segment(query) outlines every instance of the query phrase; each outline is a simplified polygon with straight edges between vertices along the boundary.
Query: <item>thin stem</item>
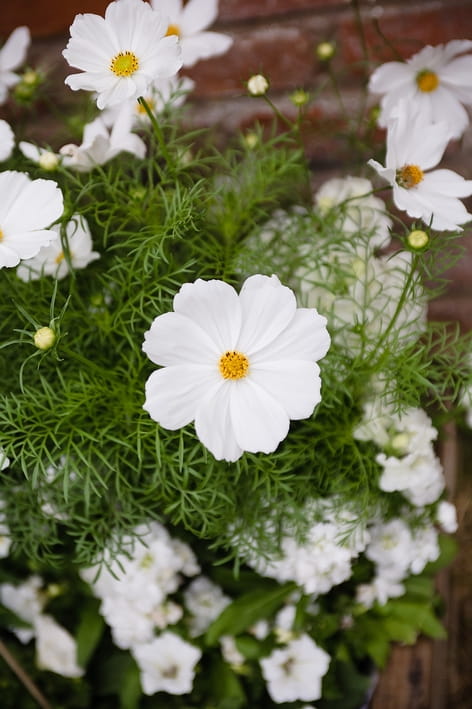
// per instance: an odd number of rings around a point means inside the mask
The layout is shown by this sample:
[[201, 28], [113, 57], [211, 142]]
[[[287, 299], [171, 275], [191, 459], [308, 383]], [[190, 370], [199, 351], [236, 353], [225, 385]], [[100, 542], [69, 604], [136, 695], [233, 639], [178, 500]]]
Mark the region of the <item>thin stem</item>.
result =
[[46, 699], [32, 679], [25, 671], [3, 642], [0, 639], [0, 655], [13, 672], [42, 709], [53, 709], [51, 704]]
[[145, 98], [141, 96], [138, 98], [138, 102], [144, 109], [149, 118], [158, 142], [162, 154], [169, 168], [174, 171], [175, 167], [174, 162], [167, 148], [161, 127]]

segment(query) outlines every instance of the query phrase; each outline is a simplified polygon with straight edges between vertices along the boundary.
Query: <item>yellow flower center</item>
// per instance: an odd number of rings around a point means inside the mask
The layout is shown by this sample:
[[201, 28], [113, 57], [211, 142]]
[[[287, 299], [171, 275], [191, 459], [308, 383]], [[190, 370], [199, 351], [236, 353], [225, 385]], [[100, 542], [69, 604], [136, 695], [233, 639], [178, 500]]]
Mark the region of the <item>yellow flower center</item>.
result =
[[404, 188], [409, 189], [413, 188], [422, 181], [424, 176], [423, 172], [419, 166], [415, 165], [405, 165], [405, 166], [396, 171], [396, 180], [398, 185]]
[[169, 25], [166, 32], [166, 36], [176, 35], [178, 37], [182, 36], [181, 35], [180, 27], [178, 25], [174, 24], [169, 24]]
[[[136, 103], [136, 110], [139, 115], [147, 115], [146, 109], [144, 107], [138, 100]], [[155, 102], [151, 99], [146, 97], [145, 99], [147, 104], [151, 111], [155, 111]]]
[[227, 351], [220, 357], [219, 364], [219, 371], [224, 379], [228, 379], [237, 380], [243, 378], [247, 375], [249, 366], [249, 360], [242, 352], [234, 351]]
[[4, 234], [1, 228], [0, 229], [0, 242], [2, 242], [4, 238]]
[[128, 51], [126, 52], [119, 52], [112, 60], [110, 64], [110, 69], [117, 77], [128, 77], [135, 73], [139, 68], [139, 61], [137, 57], [133, 52]]
[[424, 92], [431, 92], [436, 90], [439, 84], [439, 78], [436, 73], [428, 69], [424, 69], [416, 74], [416, 82], [419, 89]]
[[64, 258], [64, 254], [62, 250], [56, 257], [55, 259], [55, 263], [59, 265], [63, 260]]

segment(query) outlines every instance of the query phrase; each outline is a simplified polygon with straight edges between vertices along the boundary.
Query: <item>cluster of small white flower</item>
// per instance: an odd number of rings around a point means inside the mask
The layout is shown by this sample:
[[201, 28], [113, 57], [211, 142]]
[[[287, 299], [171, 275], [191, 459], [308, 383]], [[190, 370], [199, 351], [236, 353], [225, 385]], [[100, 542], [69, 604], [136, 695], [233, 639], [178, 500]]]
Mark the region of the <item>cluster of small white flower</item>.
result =
[[444, 489], [445, 483], [441, 464], [434, 451], [433, 442], [437, 437], [437, 432], [428, 416], [422, 409], [412, 408], [406, 410], [401, 415], [394, 412], [392, 406], [378, 397], [365, 401], [363, 418], [352, 434], [359, 440], [372, 441], [382, 450], [375, 458], [383, 470], [379, 480], [379, 487], [386, 492], [399, 491], [414, 505], [418, 507], [436, 502]]

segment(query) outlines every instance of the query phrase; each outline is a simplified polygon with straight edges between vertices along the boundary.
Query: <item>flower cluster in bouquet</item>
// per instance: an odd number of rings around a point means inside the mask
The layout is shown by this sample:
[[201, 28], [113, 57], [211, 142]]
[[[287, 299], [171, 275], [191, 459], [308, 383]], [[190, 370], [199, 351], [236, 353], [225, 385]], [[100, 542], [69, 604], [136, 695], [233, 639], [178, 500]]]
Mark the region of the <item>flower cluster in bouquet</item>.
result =
[[[184, 68], [230, 49], [231, 37], [208, 30], [217, 16], [217, 3], [206, 0], [115, 0], [103, 15], [79, 14], [73, 22], [64, 58], [75, 71], [65, 78], [69, 89], [89, 92], [89, 101], [68, 124], [82, 127], [67, 143], [39, 144], [9, 117], [47, 93], [47, 77], [29, 67], [20, 75], [30, 41], [27, 27], [15, 30], [0, 50], [0, 98], [5, 108], [0, 125], [0, 249], [2, 400], [0, 404], [0, 623], [9, 632], [0, 652], [25, 684], [16, 685], [5, 665], [10, 706], [23, 706], [27, 690], [43, 702], [73, 707], [270, 707], [356, 709], [369, 691], [374, 667], [384, 666], [392, 641], [414, 643], [419, 633], [443, 636], [433, 575], [453, 557], [456, 521], [437, 447], [445, 422], [461, 415], [470, 379], [470, 337], [453, 324], [428, 321], [427, 305], [445, 286], [444, 272], [461, 254], [461, 231], [472, 218], [461, 199], [472, 195], [472, 181], [439, 166], [447, 146], [467, 129], [472, 79], [472, 43], [464, 40], [424, 49], [409, 60], [381, 65], [370, 77], [369, 92], [382, 97], [378, 122], [386, 131], [385, 166], [368, 151], [361, 174], [343, 174], [314, 187], [303, 149], [303, 122], [309, 95], [301, 90], [292, 95], [294, 115], [283, 115], [270, 96], [270, 76], [247, 77], [247, 93], [274, 109], [274, 129], [267, 133], [260, 125], [217, 152], [206, 134], [185, 127], [185, 100], [193, 85]], [[362, 114], [355, 125], [371, 127], [371, 118]], [[330, 62], [328, 42], [318, 58]]]

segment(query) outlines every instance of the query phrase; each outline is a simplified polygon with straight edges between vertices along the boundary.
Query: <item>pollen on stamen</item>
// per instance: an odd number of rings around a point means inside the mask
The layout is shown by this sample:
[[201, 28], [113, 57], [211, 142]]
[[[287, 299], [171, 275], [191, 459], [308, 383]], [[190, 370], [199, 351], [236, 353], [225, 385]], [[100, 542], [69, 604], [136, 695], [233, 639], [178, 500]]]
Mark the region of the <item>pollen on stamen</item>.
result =
[[169, 36], [174, 35], [178, 37], [182, 36], [181, 35], [180, 27], [178, 25], [174, 24], [169, 24], [165, 36]]
[[117, 76], [121, 78], [130, 76], [136, 72], [139, 68], [139, 59], [133, 52], [129, 51], [125, 52], [119, 52], [112, 60], [110, 64], [110, 70]]
[[226, 351], [220, 358], [219, 363], [219, 371], [224, 379], [238, 380], [243, 378], [247, 375], [249, 367], [249, 360], [243, 353], [234, 350], [230, 351]]
[[438, 75], [434, 72], [428, 69], [424, 69], [416, 74], [416, 82], [419, 89], [424, 92], [431, 92], [437, 89], [439, 83], [439, 79]]
[[1, 228], [0, 229], [0, 242], [2, 242], [4, 238], [4, 234]]
[[55, 263], [59, 265], [64, 259], [64, 254], [62, 250], [56, 257], [55, 259]]
[[424, 174], [420, 167], [416, 165], [406, 165], [396, 171], [396, 181], [398, 185], [404, 188], [409, 189], [413, 188], [423, 180]]

